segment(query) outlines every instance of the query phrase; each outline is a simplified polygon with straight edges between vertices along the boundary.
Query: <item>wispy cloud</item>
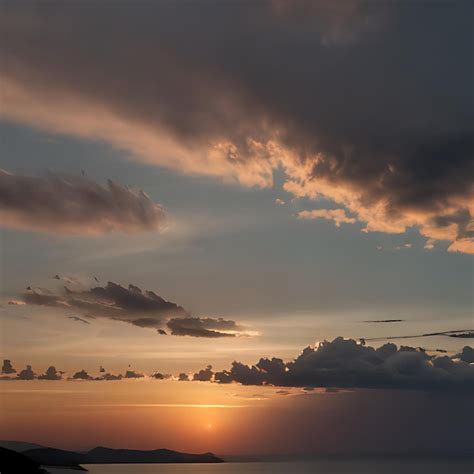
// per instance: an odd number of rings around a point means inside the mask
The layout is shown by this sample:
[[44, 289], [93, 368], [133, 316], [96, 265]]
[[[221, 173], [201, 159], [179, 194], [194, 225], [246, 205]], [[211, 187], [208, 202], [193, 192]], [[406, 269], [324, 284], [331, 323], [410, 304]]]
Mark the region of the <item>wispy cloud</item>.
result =
[[160, 230], [164, 224], [166, 216], [164, 209], [153, 201], [142, 191], [135, 191], [109, 180], [106, 187], [83, 177], [68, 177], [52, 175], [39, 177], [16, 175], [0, 170], [0, 217], [4, 226], [48, 233], [75, 234], [100, 234], [112, 232], [120, 232], [129, 233]]
[[[71, 285], [65, 285], [59, 290], [52, 290], [36, 287], [28, 287], [23, 296], [21, 303], [29, 305], [44, 306], [62, 309], [66, 314], [71, 311], [80, 312], [81, 317], [68, 315], [69, 319], [86, 324], [90, 324], [90, 320], [97, 317], [110, 319], [129, 323], [142, 328], [151, 328], [157, 330], [160, 335], [168, 335], [164, 328], [169, 329], [171, 335], [210, 338], [232, 337], [250, 335], [245, 328], [234, 321], [221, 318], [201, 317], [194, 316], [182, 307], [173, 302], [166, 300], [154, 292], [149, 290], [144, 291], [135, 285], [131, 284], [127, 288], [110, 281], [104, 286], [93, 286], [84, 290], [79, 282], [75, 283], [71, 281]], [[64, 279], [58, 275], [60, 282]]]

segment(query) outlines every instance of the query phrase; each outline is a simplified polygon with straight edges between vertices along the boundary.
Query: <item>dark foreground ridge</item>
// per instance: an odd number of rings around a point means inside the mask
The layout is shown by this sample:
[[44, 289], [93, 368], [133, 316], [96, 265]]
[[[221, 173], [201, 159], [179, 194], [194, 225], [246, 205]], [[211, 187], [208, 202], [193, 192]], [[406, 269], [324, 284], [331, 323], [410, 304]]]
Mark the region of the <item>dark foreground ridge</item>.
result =
[[[194, 454], [179, 452], [167, 449], [144, 450], [117, 449], [102, 447], [97, 447], [87, 452], [75, 452], [45, 447], [29, 443], [6, 441], [0, 441], [0, 446], [7, 446], [13, 449], [0, 448], [11, 456], [7, 459], [7, 454], [1, 456], [1, 462], [5, 460], [15, 463], [17, 458], [19, 464], [22, 459], [31, 463], [32, 468], [38, 469], [39, 465], [55, 467], [65, 467], [78, 470], [87, 471], [82, 465], [89, 464], [164, 463], [218, 463], [225, 462], [212, 453]], [[27, 474], [31, 471], [18, 468], [11, 472]], [[1, 474], [8, 474], [8, 470], [0, 469]], [[46, 471], [31, 470], [33, 474]]]
[[66, 467], [72, 469], [86, 471], [88, 470], [79, 465], [87, 463], [87, 454], [79, 453], [51, 448], [47, 448], [43, 447], [29, 450], [23, 452], [24, 455], [27, 456], [38, 463], [45, 466]]
[[224, 461], [211, 453], [195, 454], [184, 453], [166, 449], [161, 449], [145, 451], [141, 450], [117, 449], [102, 447], [97, 447], [86, 453], [87, 462], [92, 464], [115, 463], [220, 463]]
[[6, 448], [0, 447], [0, 472], [3, 474], [44, 474], [47, 472], [40, 467], [40, 463], [34, 461], [34, 460], [23, 454]]

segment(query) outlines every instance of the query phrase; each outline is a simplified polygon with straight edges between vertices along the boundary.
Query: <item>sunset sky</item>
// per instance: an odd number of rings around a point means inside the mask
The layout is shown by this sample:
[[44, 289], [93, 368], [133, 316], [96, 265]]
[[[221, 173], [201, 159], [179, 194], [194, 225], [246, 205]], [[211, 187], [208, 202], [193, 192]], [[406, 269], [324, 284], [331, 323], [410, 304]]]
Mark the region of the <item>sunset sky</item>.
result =
[[0, 6], [0, 220], [1, 224], [0, 357], [4, 361], [0, 385], [0, 439], [24, 440], [67, 449], [84, 449], [99, 445], [145, 449], [165, 447], [185, 451], [243, 454], [472, 451], [474, 414], [470, 405], [474, 391], [473, 309], [474, 197], [473, 81], [472, 2], [258, 1], [119, 1], [2, 2]]

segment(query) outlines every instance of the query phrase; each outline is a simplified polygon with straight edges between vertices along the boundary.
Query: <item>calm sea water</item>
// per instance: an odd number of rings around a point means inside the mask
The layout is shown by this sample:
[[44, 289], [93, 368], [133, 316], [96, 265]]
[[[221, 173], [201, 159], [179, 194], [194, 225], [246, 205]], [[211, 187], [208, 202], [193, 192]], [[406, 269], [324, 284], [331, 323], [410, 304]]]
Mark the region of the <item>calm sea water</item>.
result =
[[[439, 474], [472, 474], [474, 470], [473, 460], [450, 459], [422, 460], [388, 460], [376, 459], [372, 460], [348, 459], [269, 463], [265, 462], [253, 463], [196, 464], [144, 464], [112, 465], [85, 465], [90, 474], [261, 474], [304, 474], [308, 473], [321, 474]], [[78, 471], [50, 469], [51, 474], [70, 474]]]

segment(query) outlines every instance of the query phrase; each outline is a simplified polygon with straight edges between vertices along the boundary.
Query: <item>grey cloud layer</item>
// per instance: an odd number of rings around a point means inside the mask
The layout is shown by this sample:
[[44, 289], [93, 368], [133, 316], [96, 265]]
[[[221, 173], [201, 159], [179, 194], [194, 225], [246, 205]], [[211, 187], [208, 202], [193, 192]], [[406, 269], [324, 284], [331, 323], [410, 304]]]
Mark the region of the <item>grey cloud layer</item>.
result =
[[136, 9], [132, 2], [116, 4], [113, 11], [103, 2], [4, 3], [0, 27], [4, 100], [3, 115], [8, 119], [91, 138], [100, 138], [133, 153], [136, 158], [188, 172], [220, 176], [250, 185], [271, 186], [273, 170], [281, 166], [287, 174], [286, 190], [298, 196], [327, 197], [346, 208], [371, 231], [398, 232], [417, 225], [428, 238], [451, 241], [451, 251], [472, 252], [473, 132], [472, 7], [469, 2], [439, 2], [427, 8], [424, 4], [397, 2], [383, 3], [352, 0], [345, 2], [205, 2], [194, 3], [149, 2]]
[[[75, 290], [68, 286], [64, 286], [62, 292], [54, 292], [47, 289], [28, 287], [23, 296], [23, 302], [30, 305], [49, 306], [69, 310], [80, 311], [83, 316], [89, 318], [102, 317], [130, 323], [140, 327], [157, 329], [160, 335], [167, 335], [162, 328], [166, 326], [170, 329], [172, 335], [213, 338], [220, 337], [234, 337], [239, 334], [243, 334], [245, 329], [231, 320], [226, 320], [222, 318], [194, 317], [182, 307], [172, 302], [166, 300], [152, 291], [143, 291], [132, 283], [126, 288], [113, 282], [108, 282], [104, 287], [98, 286], [85, 290]], [[67, 316], [72, 319], [84, 323], [90, 322], [78, 316]]]
[[83, 177], [62, 177], [51, 175], [44, 177], [37, 177], [14, 175], [0, 169], [0, 217], [3, 225], [25, 229], [51, 233], [80, 234], [97, 234], [117, 231], [128, 233], [132, 232], [158, 230], [165, 223], [165, 212], [161, 206], [155, 203], [142, 191], [135, 191], [117, 184], [109, 179], [106, 187]]
[[359, 344], [352, 340], [339, 337], [330, 342], [324, 342], [313, 348], [308, 346], [295, 361], [286, 363], [280, 358], [262, 359], [252, 367], [235, 361], [231, 369], [215, 373], [214, 380], [221, 383], [237, 382], [246, 385], [270, 385], [292, 387], [380, 388], [395, 389], [446, 390], [465, 392], [474, 392], [474, 370], [472, 348], [466, 346], [461, 353], [454, 356], [431, 356], [412, 347], [402, 346], [398, 348], [393, 344], [388, 343], [377, 349]]
[[168, 321], [167, 325], [170, 330], [172, 335], [187, 335], [199, 337], [217, 338], [222, 337], [235, 337], [237, 333], [243, 331], [243, 328], [239, 326], [233, 321], [220, 318], [216, 319], [212, 318], [204, 318], [191, 317], [187, 318], [174, 318]]

